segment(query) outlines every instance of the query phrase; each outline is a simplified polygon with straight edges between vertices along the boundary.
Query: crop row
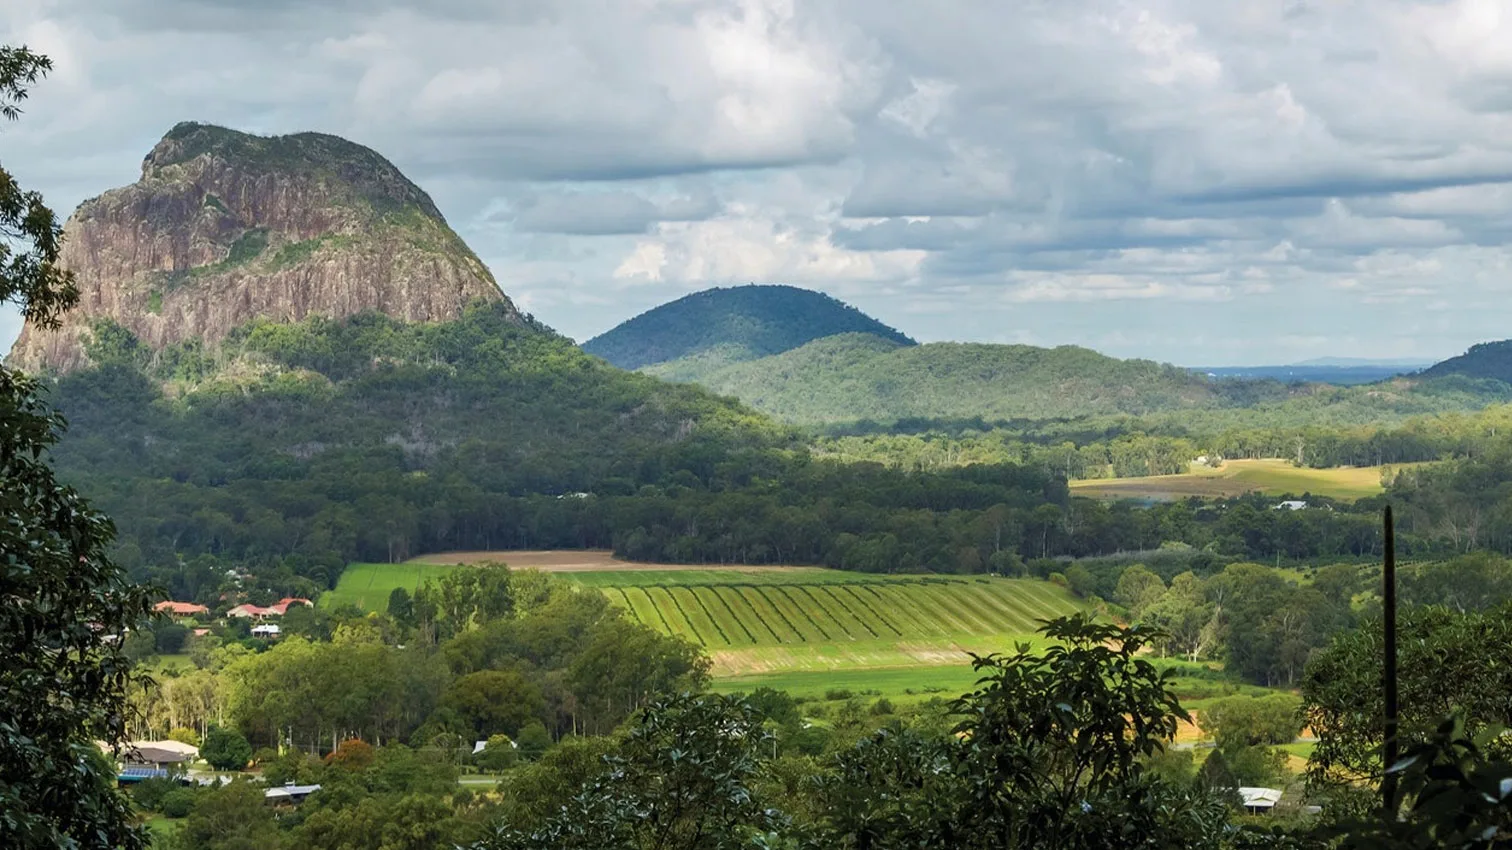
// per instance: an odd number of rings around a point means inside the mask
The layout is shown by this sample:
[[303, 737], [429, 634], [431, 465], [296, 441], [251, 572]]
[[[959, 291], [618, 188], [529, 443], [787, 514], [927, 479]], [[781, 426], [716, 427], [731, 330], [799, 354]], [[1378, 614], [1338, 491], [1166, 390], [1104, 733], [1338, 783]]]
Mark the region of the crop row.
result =
[[681, 636], [707, 647], [716, 648], [868, 640], [897, 640], [966, 635], [988, 635], [1033, 632], [1039, 620], [1072, 612], [1078, 607], [1061, 589], [1044, 582], [998, 581], [994, 582], [885, 583], [786, 585], [737, 585], [681, 587], [639, 586], [604, 588], [611, 600], [625, 608], [636, 620], [662, 632]]

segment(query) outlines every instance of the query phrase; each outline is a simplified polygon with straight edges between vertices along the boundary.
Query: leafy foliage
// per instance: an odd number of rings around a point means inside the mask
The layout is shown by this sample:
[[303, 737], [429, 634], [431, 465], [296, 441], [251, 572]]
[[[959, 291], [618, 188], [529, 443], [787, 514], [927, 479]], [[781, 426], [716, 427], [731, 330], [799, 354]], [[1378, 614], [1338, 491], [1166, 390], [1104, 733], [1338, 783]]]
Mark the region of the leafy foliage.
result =
[[[762, 715], [781, 702], [763, 694], [764, 711], [751, 702], [715, 697], [685, 697], [649, 705], [593, 778], [582, 783], [563, 808], [545, 798], [536, 805], [553, 813], [530, 830], [507, 824], [481, 846], [492, 849], [542, 846], [612, 848], [675, 847], [975, 848], [1216, 847], [1228, 817], [1221, 800], [1167, 782], [1145, 768], [1184, 715], [1164, 676], [1137, 655], [1153, 635], [1146, 630], [1097, 625], [1079, 617], [1047, 623], [1045, 635], [1061, 643], [1041, 653], [976, 659], [984, 677], [978, 690], [955, 702], [956, 732], [892, 725], [817, 763], [793, 764], [776, 755], [776, 743], [761, 725]], [[817, 775], [808, 787], [790, 788], [784, 771], [805, 766]], [[770, 804], [777, 796], [789, 801], [802, 815]]]
[[[114, 765], [94, 747], [96, 738], [118, 746], [124, 738], [126, 692], [133, 677], [119, 639], [149, 616], [148, 592], [127, 584], [124, 573], [107, 555], [115, 532], [110, 522], [72, 489], [57, 483], [47, 455], [63, 424], [41, 399], [38, 384], [22, 375], [0, 367], [0, 600], [0, 738], [0, 846], [20, 848], [64, 848], [82, 845], [143, 848], [146, 837], [134, 826], [128, 801], [114, 790]], [[70, 276], [57, 265], [61, 229], [38, 193], [22, 191], [8, 172], [0, 168], [0, 301], [16, 301], [30, 320], [46, 325], [78, 298]], [[0, 115], [14, 118], [28, 87], [52, 66], [47, 59], [22, 48], [0, 47]]]
[[753, 789], [770, 734], [762, 729], [760, 715], [746, 702], [715, 695], [673, 697], [649, 705], [613, 755], [606, 757], [601, 772], [540, 828], [527, 832], [506, 827], [484, 845], [492, 850], [551, 846], [565, 850], [609, 850], [613, 848], [685, 848], [689, 850], [722, 850], [752, 846], [755, 837], [783, 828], [786, 820], [778, 813], [762, 805]]
[[215, 769], [231, 771], [245, 769], [252, 756], [252, 749], [246, 738], [238, 730], [215, 726], [210, 726], [200, 749], [200, 756]]
[[[1458, 711], [1471, 734], [1512, 724], [1512, 672], [1504, 660], [1512, 656], [1512, 604], [1465, 614], [1435, 607], [1409, 609], [1399, 613], [1400, 733], [1405, 743], [1416, 745], [1432, 740], [1442, 719]], [[1382, 678], [1382, 623], [1377, 617], [1354, 629], [1338, 634], [1308, 666], [1302, 684], [1305, 718], [1320, 739], [1309, 762], [1309, 774], [1316, 784], [1380, 779], [1384, 713], [1380, 685]]]

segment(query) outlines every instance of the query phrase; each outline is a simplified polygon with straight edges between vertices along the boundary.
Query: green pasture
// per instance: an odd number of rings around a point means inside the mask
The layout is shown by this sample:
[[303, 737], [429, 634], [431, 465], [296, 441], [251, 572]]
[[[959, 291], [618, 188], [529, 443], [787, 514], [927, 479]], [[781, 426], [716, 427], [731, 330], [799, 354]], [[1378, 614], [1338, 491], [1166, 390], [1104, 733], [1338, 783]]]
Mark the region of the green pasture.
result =
[[1285, 494], [1299, 495], [1307, 493], [1343, 500], [1352, 500], [1380, 494], [1384, 489], [1383, 480], [1399, 472], [1422, 464], [1317, 469], [1298, 467], [1282, 459], [1240, 459], [1225, 461], [1218, 469], [1194, 464], [1189, 472], [1182, 474], [1116, 479], [1087, 479], [1069, 482], [1074, 494], [1101, 499], [1179, 499], [1191, 496], [1222, 498], [1257, 492], [1279, 496]]
[[411, 563], [396, 564], [384, 563], [352, 563], [343, 571], [336, 587], [322, 594], [318, 602], [320, 608], [329, 609], [345, 605], [352, 605], [367, 611], [385, 611], [390, 593], [399, 586], [412, 593], [427, 580], [436, 579], [460, 567], [456, 565], [435, 565]]
[[789, 671], [729, 676], [712, 680], [712, 690], [723, 693], [748, 693], [763, 687], [784, 691], [798, 698], [823, 699], [832, 692], [847, 691], [856, 696], [885, 696], [897, 702], [935, 698], [952, 699], [972, 689], [978, 677], [968, 663], [953, 665], [918, 666], [901, 668], [867, 668], [821, 671]]

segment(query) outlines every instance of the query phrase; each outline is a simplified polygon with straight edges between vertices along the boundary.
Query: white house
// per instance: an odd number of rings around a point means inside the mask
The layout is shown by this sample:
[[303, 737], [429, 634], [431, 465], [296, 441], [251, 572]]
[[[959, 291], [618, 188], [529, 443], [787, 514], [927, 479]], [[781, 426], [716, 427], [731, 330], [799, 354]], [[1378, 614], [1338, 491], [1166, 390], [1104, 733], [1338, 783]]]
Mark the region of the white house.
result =
[[1272, 507], [1273, 510], [1282, 510], [1282, 509], [1295, 511], [1308, 508], [1308, 502], [1300, 500], [1285, 500]]
[[279, 637], [281, 632], [280, 626], [276, 624], [260, 624], [252, 627], [250, 631], [252, 636], [269, 639], [275, 639]]

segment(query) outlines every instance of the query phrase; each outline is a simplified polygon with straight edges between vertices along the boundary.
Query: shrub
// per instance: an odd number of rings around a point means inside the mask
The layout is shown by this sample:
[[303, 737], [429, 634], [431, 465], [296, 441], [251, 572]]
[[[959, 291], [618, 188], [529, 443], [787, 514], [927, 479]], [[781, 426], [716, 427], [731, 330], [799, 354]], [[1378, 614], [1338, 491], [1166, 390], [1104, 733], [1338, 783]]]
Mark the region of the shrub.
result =
[[825, 699], [829, 701], [841, 701], [850, 699], [853, 695], [852, 691], [848, 689], [838, 688], [833, 689], [829, 689], [825, 691]]
[[201, 757], [213, 767], [219, 770], [240, 770], [245, 769], [252, 756], [252, 749], [245, 737], [235, 730], [212, 725], [208, 730], [200, 750]]
[[538, 758], [552, 746], [552, 740], [544, 725], [538, 720], [527, 723], [520, 731], [515, 740], [517, 744], [520, 757], [530, 760]]
[[158, 810], [165, 816], [171, 818], [183, 818], [191, 814], [197, 802], [197, 796], [193, 790], [186, 788], [177, 788], [162, 796]]
[[373, 764], [375, 757], [374, 747], [358, 739], [349, 739], [344, 741], [325, 758], [325, 763], [329, 765], [353, 772], [359, 772], [365, 770]]
[[876, 700], [870, 708], [871, 715], [890, 715], [894, 713], [895, 709], [893, 704], [887, 698], [883, 697]]
[[507, 735], [492, 735], [487, 741], [484, 750], [476, 755], [473, 760], [474, 765], [483, 770], [494, 771], [503, 771], [515, 765], [519, 759], [519, 753], [515, 745]]

